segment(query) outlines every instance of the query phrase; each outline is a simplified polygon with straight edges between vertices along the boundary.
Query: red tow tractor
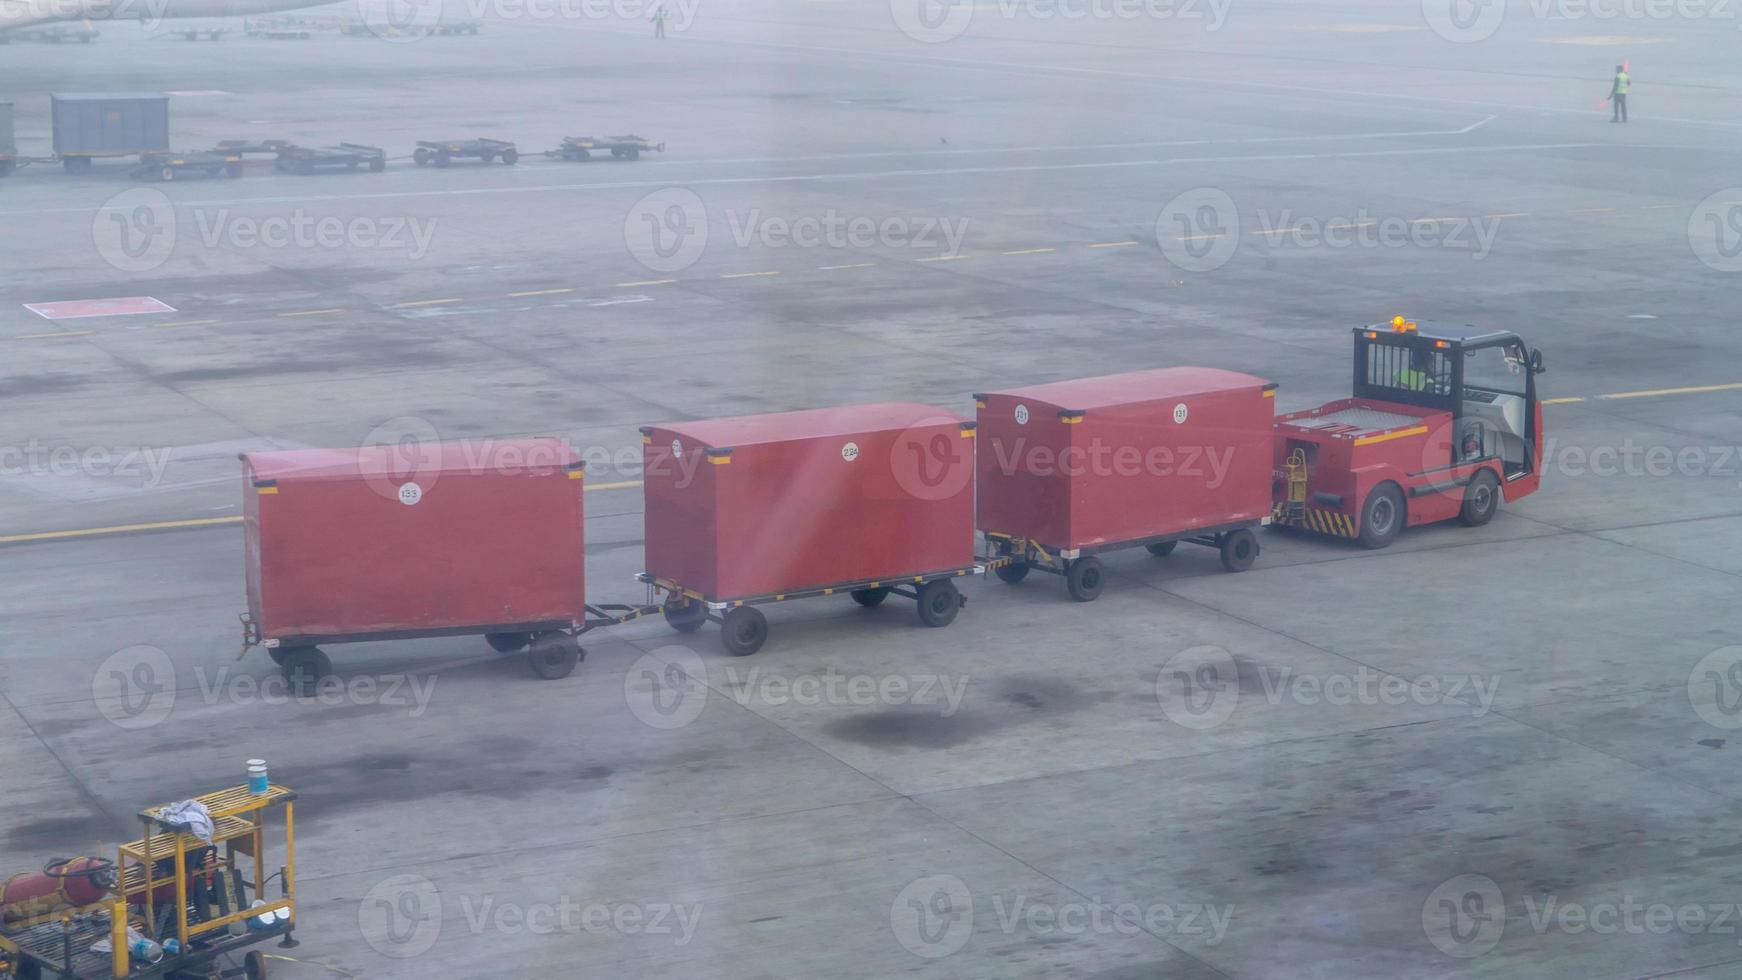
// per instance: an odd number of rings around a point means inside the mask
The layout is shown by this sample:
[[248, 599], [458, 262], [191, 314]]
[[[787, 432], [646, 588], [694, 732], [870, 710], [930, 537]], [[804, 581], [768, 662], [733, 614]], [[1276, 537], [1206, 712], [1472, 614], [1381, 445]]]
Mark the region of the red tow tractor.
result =
[[1490, 521], [1501, 501], [1513, 502], [1537, 490], [1541, 479], [1543, 420], [1534, 377], [1544, 370], [1542, 354], [1509, 331], [1466, 336], [1421, 332], [1416, 323], [1397, 316], [1389, 326], [1358, 327], [1354, 332], [1353, 397], [1276, 418], [1273, 524], [1357, 540], [1367, 548], [1382, 548], [1393, 542], [1405, 527], [1458, 518], [1469, 527]]

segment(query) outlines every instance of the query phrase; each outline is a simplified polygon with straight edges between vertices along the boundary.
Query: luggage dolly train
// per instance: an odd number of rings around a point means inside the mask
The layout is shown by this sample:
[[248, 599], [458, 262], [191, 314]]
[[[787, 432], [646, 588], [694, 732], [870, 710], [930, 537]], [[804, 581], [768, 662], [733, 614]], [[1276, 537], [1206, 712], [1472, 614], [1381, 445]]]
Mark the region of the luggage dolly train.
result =
[[580, 634], [657, 613], [681, 633], [715, 622], [731, 655], [755, 654], [769, 636], [762, 605], [841, 594], [874, 608], [893, 595], [915, 601], [924, 626], [947, 627], [966, 603], [956, 581], [989, 572], [1014, 585], [1034, 570], [1059, 575], [1076, 601], [1094, 601], [1106, 583], [1101, 553], [1138, 546], [1165, 557], [1182, 542], [1216, 549], [1228, 572], [1245, 571], [1260, 555], [1257, 527], [1299, 529], [1385, 548], [1407, 527], [1455, 518], [1475, 527], [1540, 486], [1544, 424], [1536, 384], [1544, 358], [1514, 333], [1425, 332], [1400, 316], [1387, 325], [1354, 329], [1352, 395], [1315, 408], [1275, 415], [1276, 384], [1254, 376], [1212, 368], [1166, 368], [976, 394], [975, 420], [923, 403], [885, 403], [643, 427], [644, 603], [603, 605], [585, 601], [583, 463], [567, 443], [552, 438], [244, 454], [246, 594], [243, 650], [265, 646], [300, 693], [332, 669], [322, 643], [482, 634], [498, 652], [525, 651], [540, 678], [566, 677], [583, 657]]

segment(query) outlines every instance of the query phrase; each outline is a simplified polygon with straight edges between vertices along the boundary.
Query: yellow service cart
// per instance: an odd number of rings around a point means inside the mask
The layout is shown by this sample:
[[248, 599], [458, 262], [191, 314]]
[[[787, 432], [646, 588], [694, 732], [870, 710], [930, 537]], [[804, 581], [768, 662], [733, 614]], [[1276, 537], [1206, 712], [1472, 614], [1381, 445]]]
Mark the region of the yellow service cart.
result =
[[[267, 957], [251, 947], [277, 937], [281, 946], [295, 946], [294, 791], [270, 784], [262, 794], [241, 786], [197, 797], [211, 821], [211, 841], [166, 822], [162, 806], [141, 811], [142, 839], [118, 846], [115, 860], [98, 857], [54, 858], [39, 872], [17, 874], [0, 884], [0, 976], [27, 980], [51, 977], [86, 979], [155, 977], [184, 980], [242, 976], [254, 980], [267, 976]], [[268, 863], [268, 825], [275, 811], [282, 811], [283, 850], [280, 864]], [[241, 967], [225, 965], [240, 954]]]

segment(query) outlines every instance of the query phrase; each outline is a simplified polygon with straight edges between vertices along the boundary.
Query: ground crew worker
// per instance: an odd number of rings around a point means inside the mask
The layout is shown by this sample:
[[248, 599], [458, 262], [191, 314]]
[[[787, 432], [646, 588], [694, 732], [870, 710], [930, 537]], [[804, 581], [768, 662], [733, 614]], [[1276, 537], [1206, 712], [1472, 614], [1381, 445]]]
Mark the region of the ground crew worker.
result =
[[1627, 95], [1629, 90], [1630, 78], [1625, 65], [1616, 65], [1610, 100], [1613, 106], [1612, 123], [1626, 123], [1628, 118], [1627, 109]]
[[1410, 366], [1400, 369], [1397, 375], [1397, 381], [1400, 387], [1419, 392], [1428, 390], [1434, 383], [1434, 379], [1427, 369], [1427, 358], [1422, 351], [1412, 351]]
[[655, 35], [656, 39], [663, 39], [665, 36], [665, 22], [666, 12], [664, 4], [661, 3], [655, 6], [651, 19], [652, 19], [655, 26]]

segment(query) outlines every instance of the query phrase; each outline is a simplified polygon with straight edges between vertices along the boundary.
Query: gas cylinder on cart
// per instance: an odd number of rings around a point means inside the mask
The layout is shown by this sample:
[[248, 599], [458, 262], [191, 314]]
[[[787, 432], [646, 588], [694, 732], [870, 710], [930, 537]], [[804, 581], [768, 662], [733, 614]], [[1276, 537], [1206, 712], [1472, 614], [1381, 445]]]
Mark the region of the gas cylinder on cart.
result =
[[9, 923], [69, 908], [75, 908], [99, 902], [108, 897], [113, 880], [112, 863], [100, 858], [81, 857], [50, 862], [43, 871], [16, 874], [0, 883], [0, 922]]

